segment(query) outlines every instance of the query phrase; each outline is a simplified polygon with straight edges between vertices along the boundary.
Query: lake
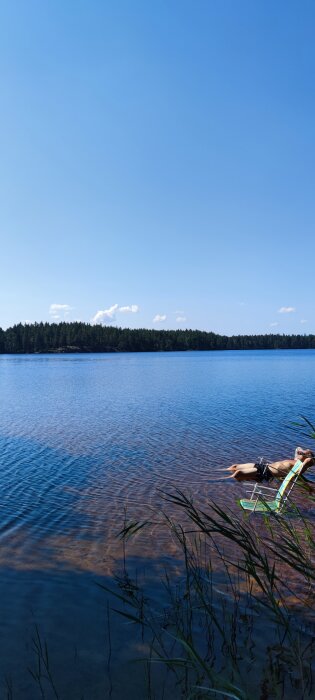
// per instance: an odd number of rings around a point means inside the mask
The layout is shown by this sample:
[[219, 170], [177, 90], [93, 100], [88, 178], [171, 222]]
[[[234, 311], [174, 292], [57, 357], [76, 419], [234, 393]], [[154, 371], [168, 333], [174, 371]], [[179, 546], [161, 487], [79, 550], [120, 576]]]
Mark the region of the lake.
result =
[[[209, 497], [233, 507], [244, 486], [224, 479], [223, 468], [234, 462], [255, 461], [260, 455], [272, 460], [293, 455], [296, 444], [310, 445], [291, 431], [288, 425], [302, 414], [314, 420], [315, 350], [255, 351], [65, 355], [0, 355], [0, 481], [1, 487], [0, 560], [1, 637], [0, 642], [0, 696], [31, 700], [42, 697], [27, 668], [36, 669], [37, 630], [47, 645], [61, 697], [71, 700], [82, 697], [98, 699], [110, 696], [115, 700], [141, 698], [141, 682], [129, 666], [130, 651], [126, 641], [126, 628], [109, 613], [108, 599], [96, 582], [109, 582], [123, 561], [122, 545], [117, 535], [127, 517], [143, 518], [161, 503], [159, 491], [178, 487], [201, 499]], [[146, 568], [158, 574], [164, 563], [174, 555], [171, 546], [153, 530], [138, 543], [130, 544], [129, 554], [135, 568]], [[109, 655], [111, 664], [111, 688], [108, 679]]]

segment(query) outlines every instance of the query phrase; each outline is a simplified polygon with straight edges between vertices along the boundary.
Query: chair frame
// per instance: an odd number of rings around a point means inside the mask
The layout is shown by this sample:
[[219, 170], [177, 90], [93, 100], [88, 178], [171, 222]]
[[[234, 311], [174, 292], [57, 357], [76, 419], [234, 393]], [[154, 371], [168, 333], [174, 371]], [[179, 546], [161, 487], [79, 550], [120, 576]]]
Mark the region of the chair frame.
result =
[[[247, 490], [246, 493], [250, 494], [249, 502], [254, 502], [254, 508], [247, 508], [242, 505], [242, 498], [239, 502], [242, 508], [250, 514], [256, 512], [257, 512], [269, 515], [272, 513], [277, 516], [281, 514], [286, 505], [292, 491], [300, 475], [303, 465], [302, 461], [298, 459], [278, 489], [272, 487], [262, 486], [260, 482], [257, 482], [252, 490]], [[268, 501], [267, 499], [271, 492], [274, 494], [273, 504], [276, 500], [280, 506], [276, 509], [270, 508], [268, 511]], [[258, 504], [262, 503], [266, 506], [266, 510], [258, 510]], [[288, 481], [287, 486], [283, 489], [285, 481], [287, 480], [289, 476], [291, 477]]]

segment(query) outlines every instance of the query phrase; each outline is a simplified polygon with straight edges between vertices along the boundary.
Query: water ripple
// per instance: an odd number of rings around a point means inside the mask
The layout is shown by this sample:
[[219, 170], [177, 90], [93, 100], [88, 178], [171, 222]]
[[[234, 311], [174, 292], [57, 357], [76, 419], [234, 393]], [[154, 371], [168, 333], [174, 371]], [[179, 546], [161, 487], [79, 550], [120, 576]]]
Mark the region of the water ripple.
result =
[[[0, 453], [1, 513], [0, 528], [2, 587], [9, 584], [4, 571], [33, 572], [33, 576], [19, 593], [19, 603], [12, 599], [7, 604], [10, 611], [10, 623], [18, 629], [29, 622], [29, 600], [38, 599], [38, 611], [51, 613], [51, 587], [43, 577], [43, 571], [110, 575], [123, 555], [117, 535], [126, 517], [157, 519], [162, 505], [161, 492], [178, 488], [190, 493], [200, 504], [212, 499], [233, 509], [244, 486], [223, 479], [225, 467], [236, 461], [254, 461], [260, 456], [275, 459], [293, 455], [297, 437], [288, 428], [288, 423], [304, 413], [312, 419], [315, 390], [315, 351], [147, 354], [94, 356], [0, 356], [1, 403], [0, 408]], [[130, 546], [130, 555], [140, 562], [146, 558], [159, 564], [167, 557], [176, 558], [174, 545], [158, 525], [153, 524], [146, 534]], [[69, 585], [79, 609], [87, 593], [86, 587], [72, 589], [69, 577]], [[305, 496], [300, 495], [301, 505], [309, 511]]]

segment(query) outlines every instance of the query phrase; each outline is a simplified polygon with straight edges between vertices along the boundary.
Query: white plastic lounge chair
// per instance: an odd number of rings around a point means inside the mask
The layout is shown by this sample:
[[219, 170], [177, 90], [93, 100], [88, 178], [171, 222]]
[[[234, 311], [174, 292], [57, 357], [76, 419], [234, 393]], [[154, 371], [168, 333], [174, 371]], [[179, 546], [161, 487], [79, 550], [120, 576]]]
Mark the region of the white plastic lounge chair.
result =
[[[287, 476], [286, 476], [278, 490], [270, 487], [263, 486], [259, 483], [256, 483], [249, 499], [240, 499], [239, 503], [242, 508], [247, 511], [269, 514], [272, 513], [279, 514], [283, 509], [294, 486], [302, 470], [303, 464], [301, 460], [297, 460]], [[272, 493], [274, 494], [274, 500], [269, 500]]]

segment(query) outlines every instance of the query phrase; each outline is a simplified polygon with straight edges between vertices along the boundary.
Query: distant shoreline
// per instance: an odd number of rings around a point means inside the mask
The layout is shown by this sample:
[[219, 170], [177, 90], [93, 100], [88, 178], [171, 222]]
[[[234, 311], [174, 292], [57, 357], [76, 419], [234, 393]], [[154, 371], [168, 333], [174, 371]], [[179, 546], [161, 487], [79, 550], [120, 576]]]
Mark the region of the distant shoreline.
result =
[[266, 334], [225, 336], [211, 332], [189, 329], [181, 330], [126, 329], [113, 326], [92, 325], [87, 323], [76, 322], [70, 323], [62, 322], [60, 323], [51, 323], [17, 324], [5, 330], [0, 328], [0, 354], [26, 354], [115, 353], [138, 352], [218, 351], [231, 350], [266, 350], [315, 349], [315, 334], [306, 335], [298, 334], [294, 335]]
[[204, 350], [197, 350], [193, 349], [181, 350], [176, 349], [166, 350], [90, 350], [65, 348], [61, 348], [49, 350], [37, 351], [26, 351], [4, 352], [0, 352], [0, 357], [8, 355], [17, 356], [32, 355], [36, 356], [45, 355], [69, 355], [82, 354], [86, 355], [95, 354], [136, 354], [163, 353], [165, 354], [180, 353], [184, 354], [188, 352], [218, 352], [222, 353], [237, 352], [244, 352], [244, 353], [253, 351], [258, 352], [264, 352], [268, 351], [279, 352], [289, 350], [294, 351], [299, 350], [303, 351], [312, 349], [315, 350], [315, 348], [304, 347], [296, 348], [244, 348]]

